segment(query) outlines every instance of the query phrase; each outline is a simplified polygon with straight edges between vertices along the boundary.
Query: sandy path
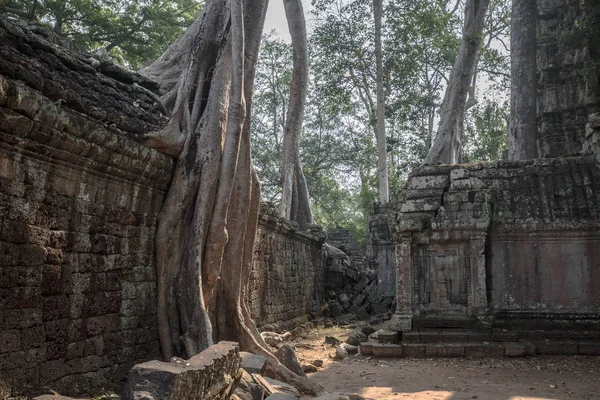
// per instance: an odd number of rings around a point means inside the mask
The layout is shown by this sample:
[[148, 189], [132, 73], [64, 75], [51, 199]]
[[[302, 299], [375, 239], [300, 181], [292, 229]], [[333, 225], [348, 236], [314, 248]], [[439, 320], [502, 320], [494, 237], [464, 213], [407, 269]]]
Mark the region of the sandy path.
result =
[[456, 400], [470, 399], [491, 400], [528, 400], [573, 399], [581, 400], [600, 399], [600, 357], [586, 356], [540, 356], [521, 358], [483, 359], [451, 358], [419, 359], [399, 359], [353, 356], [342, 361], [333, 361], [334, 349], [323, 345], [323, 338], [327, 335], [343, 339], [349, 331], [335, 328], [320, 330], [298, 343], [296, 347], [298, 358], [305, 362], [320, 358], [325, 362], [320, 371], [309, 375], [331, 392], [358, 393], [366, 397], [377, 399]]

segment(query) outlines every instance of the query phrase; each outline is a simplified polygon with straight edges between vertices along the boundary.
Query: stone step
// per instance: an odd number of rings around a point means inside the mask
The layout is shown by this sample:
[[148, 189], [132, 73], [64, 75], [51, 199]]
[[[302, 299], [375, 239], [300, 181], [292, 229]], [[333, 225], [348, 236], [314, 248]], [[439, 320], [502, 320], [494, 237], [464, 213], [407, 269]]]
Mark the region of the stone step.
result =
[[503, 331], [493, 332], [490, 330], [477, 330], [455, 329], [439, 329], [437, 330], [427, 330], [415, 332], [411, 332], [403, 333], [400, 341], [408, 343], [426, 343], [449, 342], [456, 342], [501, 341], [518, 341], [519, 337], [517, 333], [513, 332], [501, 332]]
[[455, 329], [474, 329], [478, 326], [478, 321], [474, 319], [454, 318], [425, 318], [421, 319], [414, 319], [413, 324], [414, 329], [420, 330], [435, 329], [442, 329], [446, 328]]
[[489, 342], [485, 341], [433, 343], [413, 343], [387, 344], [371, 342], [360, 343], [361, 354], [381, 357], [464, 357], [483, 358], [516, 357], [538, 354], [559, 354], [600, 355], [600, 342], [591, 340], [581, 341], [559, 340], [545, 340], [541, 341], [493, 341]]
[[381, 344], [386, 344], [397, 343], [398, 341], [398, 332], [394, 331], [381, 331], [377, 333], [377, 342]]
[[[596, 340], [600, 339], [600, 331], [579, 331], [557, 330], [534, 330], [530, 331], [516, 331], [519, 337], [531, 340], [543, 340], [547, 339], [570, 340]], [[497, 329], [493, 329], [493, 332], [500, 331]]]

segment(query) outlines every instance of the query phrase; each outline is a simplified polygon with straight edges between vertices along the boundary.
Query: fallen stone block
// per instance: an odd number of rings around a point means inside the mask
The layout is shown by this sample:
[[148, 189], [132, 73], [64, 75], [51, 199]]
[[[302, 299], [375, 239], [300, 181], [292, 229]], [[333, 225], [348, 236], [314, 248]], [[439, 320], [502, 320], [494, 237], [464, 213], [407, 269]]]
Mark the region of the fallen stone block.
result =
[[237, 385], [237, 381], [241, 378], [239, 348], [237, 343], [221, 341], [182, 363], [169, 363], [155, 360], [136, 365], [130, 371], [125, 388], [122, 395], [122, 400], [148, 399], [159, 400], [191, 399], [192, 398], [207, 400], [219, 399], [227, 393], [232, 393]]
[[335, 359], [340, 360], [342, 360], [348, 357], [349, 356], [348, 352], [344, 346], [341, 345], [336, 348], [336, 350]]
[[321, 367], [323, 366], [323, 360], [319, 359], [315, 359], [317, 360], [314, 360], [310, 363], [313, 365], [320, 368]]
[[264, 331], [266, 332], [261, 332], [261, 336], [266, 343], [270, 346], [274, 347], [283, 342], [283, 339], [281, 335], [275, 332]]
[[264, 386], [256, 382], [252, 376], [245, 371], [243, 371], [242, 377], [239, 383], [239, 387], [235, 390], [235, 394], [242, 400], [263, 400], [265, 396], [266, 390]]
[[357, 354], [358, 352], [358, 346], [351, 345], [346, 343], [341, 344], [341, 346], [347, 351], [349, 355]]
[[361, 328], [361, 332], [367, 336], [371, 335], [372, 333], [376, 332], [376, 329], [370, 326], [365, 326]]
[[339, 346], [341, 342], [340, 340], [334, 337], [330, 336], [326, 336], [324, 342], [326, 344], [328, 344], [334, 346]]
[[348, 337], [346, 341], [346, 343], [347, 343], [353, 346], [358, 346], [361, 342], [365, 342], [368, 340], [367, 335], [366, 335], [362, 332], [351, 332]]
[[379, 304], [373, 304], [372, 307], [372, 313], [376, 315], [382, 315], [388, 312], [389, 311], [389, 307]]
[[318, 371], [318, 369], [315, 365], [311, 364], [304, 364], [303, 363], [302, 368], [305, 373], [313, 373]]
[[280, 381], [263, 376], [262, 379], [267, 382], [270, 387], [271, 393], [274, 394], [278, 393], [283, 394], [292, 395], [290, 396], [295, 396], [296, 399], [300, 397], [300, 394], [296, 388], [290, 385]]
[[245, 352], [240, 352], [241, 360], [241, 368], [250, 374], [257, 373], [263, 373], [266, 365], [266, 361], [267, 361], [266, 357]]
[[276, 351], [274, 353], [278, 360], [291, 371], [295, 373], [296, 375], [306, 377], [306, 375], [303, 370], [295, 354], [294, 349], [290, 345], [284, 344]]
[[364, 307], [360, 307], [356, 315], [360, 321], [366, 321], [370, 319], [370, 316]]

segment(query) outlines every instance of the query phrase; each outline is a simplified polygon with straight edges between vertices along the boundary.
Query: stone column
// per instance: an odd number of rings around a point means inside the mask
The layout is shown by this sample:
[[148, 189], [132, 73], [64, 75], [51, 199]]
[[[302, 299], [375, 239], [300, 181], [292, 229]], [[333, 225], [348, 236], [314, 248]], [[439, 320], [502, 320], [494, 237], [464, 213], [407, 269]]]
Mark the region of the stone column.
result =
[[412, 245], [412, 234], [409, 232], [402, 232], [397, 235], [396, 252], [396, 293], [397, 307], [392, 321], [395, 329], [404, 332], [412, 331], [413, 306]]
[[469, 305], [470, 311], [469, 313], [474, 316], [482, 316], [486, 314], [488, 309], [486, 278], [485, 251], [485, 243], [487, 234], [484, 232], [471, 234], [469, 243], [470, 253], [471, 279], [471, 285], [472, 291]]

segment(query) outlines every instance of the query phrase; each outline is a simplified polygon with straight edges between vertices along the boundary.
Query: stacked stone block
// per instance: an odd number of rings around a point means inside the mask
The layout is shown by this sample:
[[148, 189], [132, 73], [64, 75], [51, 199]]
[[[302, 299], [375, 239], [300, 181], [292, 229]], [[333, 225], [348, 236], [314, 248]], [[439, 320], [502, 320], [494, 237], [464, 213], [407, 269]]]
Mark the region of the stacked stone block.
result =
[[[421, 167], [413, 173], [407, 185], [406, 198], [398, 214], [396, 241], [396, 260], [398, 279], [397, 318], [404, 331], [412, 329], [412, 319], [425, 321], [429, 318], [478, 318], [480, 322], [532, 329], [550, 326], [571, 327], [597, 327], [600, 322], [599, 260], [600, 256], [600, 164], [596, 156], [511, 162], [504, 161], [467, 165]], [[466, 302], [453, 302], [452, 295], [461, 290], [466, 292]], [[427, 253], [434, 264], [419, 261]], [[457, 276], [464, 280], [464, 287]]]
[[135, 361], [157, 356], [155, 302], [154, 237], [156, 219], [171, 176], [172, 162], [170, 158], [114, 134], [83, 116], [58, 107], [37, 92], [18, 82], [0, 77], [0, 84], [4, 89], [0, 101], [0, 294], [0, 376], [4, 384], [24, 390], [43, 385], [57, 390], [90, 388], [114, 384]]
[[156, 332], [154, 242], [156, 219], [172, 174], [173, 159], [134, 142], [141, 130], [158, 126], [162, 117], [149, 93], [153, 85], [137, 75], [121, 76], [92, 67], [84, 56], [69, 52], [52, 41], [52, 36], [41, 27], [30, 30], [23, 24], [0, 17], [0, 383], [18, 393], [42, 386], [66, 393], [117, 387], [135, 361], [158, 357], [159, 350]]
[[586, 125], [589, 115], [600, 111], [600, 57], [597, 50], [584, 47], [567, 47], [561, 43], [561, 36], [569, 29], [582, 14], [580, 0], [538, 0], [537, 39], [537, 59], [538, 93], [537, 103], [538, 129], [537, 133], [539, 157], [555, 157], [581, 154], [586, 136]]
[[362, 270], [366, 268], [365, 246], [363, 243], [359, 243], [355, 236], [350, 230], [341, 227], [337, 227], [327, 231], [327, 243], [341, 250], [348, 256], [350, 263], [355, 269]]

